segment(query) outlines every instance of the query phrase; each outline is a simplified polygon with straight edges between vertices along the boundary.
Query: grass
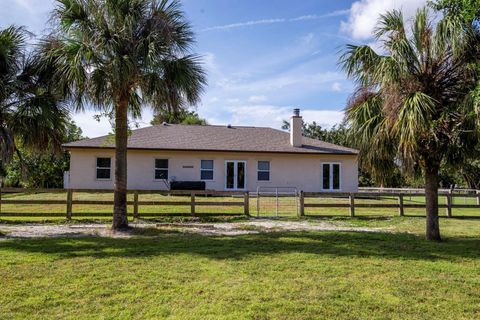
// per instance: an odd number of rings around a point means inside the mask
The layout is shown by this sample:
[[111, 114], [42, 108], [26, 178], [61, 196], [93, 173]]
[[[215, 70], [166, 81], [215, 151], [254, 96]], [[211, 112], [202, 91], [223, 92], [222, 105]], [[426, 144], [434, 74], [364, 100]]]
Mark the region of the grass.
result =
[[[39, 214], [32, 217], [2, 217], [0, 212], [0, 221], [11, 221], [20, 222], [25, 221], [48, 222], [65, 220], [66, 205], [1, 204], [1, 212], [30, 213]], [[233, 202], [243, 202], [243, 197], [203, 197], [197, 196], [196, 212], [198, 216], [209, 214], [222, 214], [226, 217], [243, 214], [243, 206], [202, 206], [201, 202], [210, 201]], [[87, 221], [93, 219], [103, 221], [109, 221], [112, 210], [112, 205], [73, 205], [73, 219]], [[145, 206], [139, 206], [139, 214], [157, 214], [162, 219], [167, 215], [190, 215], [190, 206]], [[260, 198], [259, 210], [257, 210], [257, 198], [250, 198], [250, 214], [256, 216], [258, 211], [260, 216], [276, 216], [276, 202], [274, 198]], [[66, 193], [39, 193], [37, 194], [8, 194], [2, 195], [3, 198], [23, 200], [66, 200]], [[342, 217], [349, 216], [349, 208], [305, 208], [306, 216], [319, 216]], [[389, 217], [398, 215], [398, 208], [356, 208], [356, 215], [363, 217], [383, 216]], [[279, 217], [295, 218], [297, 214], [294, 198], [285, 197], [279, 199]], [[156, 194], [142, 194], [138, 196], [140, 201], [190, 201], [190, 197], [178, 196], [163, 196]], [[113, 193], [74, 193], [74, 200], [92, 200], [113, 201]], [[380, 198], [359, 198], [354, 201], [358, 204], [375, 203], [396, 204], [398, 200], [394, 197], [384, 197]], [[468, 216], [480, 218], [480, 210], [476, 208], [453, 208], [453, 216]], [[306, 198], [304, 203], [349, 203], [347, 198]], [[425, 208], [406, 208], [404, 213], [408, 216], [425, 216]], [[412, 196], [404, 198], [404, 204], [423, 204], [425, 201], [424, 197]], [[476, 204], [476, 198], [454, 198], [454, 204]], [[443, 196], [438, 199], [441, 204], [445, 204], [445, 197]], [[59, 215], [55, 217], [44, 217], [46, 213]], [[128, 206], [129, 213], [133, 213], [133, 206]], [[133, 195], [129, 195], [127, 200], [133, 200]], [[444, 209], [440, 209], [440, 214], [444, 215]]]
[[[357, 209], [357, 218], [348, 218], [348, 208], [307, 208], [307, 220], [312, 222], [327, 221], [348, 226], [383, 228], [386, 233], [316, 232], [266, 233], [231, 237], [216, 237], [185, 234], [153, 228], [136, 232], [128, 239], [114, 239], [101, 237], [0, 240], [0, 272], [2, 279], [0, 290], [0, 319], [47, 319], [70, 318], [131, 319], [311, 319], [323, 318], [354, 319], [360, 318], [389, 319], [419, 318], [424, 319], [472, 319], [480, 317], [480, 209], [454, 209], [454, 216], [471, 216], [465, 218], [441, 219], [441, 227], [445, 242], [431, 243], [423, 240], [425, 221], [423, 209], [406, 209], [407, 217], [398, 217], [396, 209]], [[64, 212], [64, 205], [3, 205], [1, 211], [38, 212], [38, 217], [2, 217], [1, 223], [47, 222], [52, 223], [109, 222], [109, 217], [79, 217], [67, 222], [64, 217], [44, 218], [42, 212]], [[218, 217], [168, 217], [162, 214], [147, 221], [170, 222], [219, 222], [240, 221], [246, 218], [230, 215], [243, 208], [222, 207], [206, 208], [202, 211], [219, 210], [227, 215]], [[295, 216], [293, 199], [281, 198], [279, 215], [288, 220]], [[7, 196], [21, 199], [64, 199], [65, 194], [18, 194]], [[189, 208], [140, 206], [140, 212], [189, 212]], [[86, 206], [74, 206], [74, 212], [110, 212], [111, 206]], [[261, 215], [275, 215], [275, 203], [271, 198], [261, 202]], [[111, 195], [77, 194], [84, 199], [110, 200]], [[396, 199], [358, 199], [356, 203], [371, 202], [395, 203]], [[405, 198], [405, 203], [422, 203], [422, 197]], [[141, 200], [160, 200], [159, 195], [141, 195]], [[348, 201], [344, 199], [307, 199], [313, 202]], [[250, 212], [256, 214], [256, 201], [252, 198]], [[214, 198], [223, 201], [240, 201], [236, 198]], [[212, 198], [202, 198], [198, 201], [212, 201]]]
[[368, 233], [314, 232], [268, 233], [230, 237], [214, 237], [173, 233], [153, 229], [129, 239], [91, 238], [66, 238], [0, 241], [0, 272], [3, 276], [0, 291], [0, 316], [5, 319], [25, 318], [34, 319], [82, 318], [117, 319], [309, 319], [326, 318], [349, 319], [365, 318], [388, 319], [420, 318], [425, 319], [471, 319], [480, 317], [480, 220], [442, 219], [442, 226], [446, 241], [442, 243], [425, 242], [418, 233], [424, 219], [411, 217], [399, 218], [376, 218], [366, 217], [347, 220], [352, 225], [388, 228], [412, 233]]

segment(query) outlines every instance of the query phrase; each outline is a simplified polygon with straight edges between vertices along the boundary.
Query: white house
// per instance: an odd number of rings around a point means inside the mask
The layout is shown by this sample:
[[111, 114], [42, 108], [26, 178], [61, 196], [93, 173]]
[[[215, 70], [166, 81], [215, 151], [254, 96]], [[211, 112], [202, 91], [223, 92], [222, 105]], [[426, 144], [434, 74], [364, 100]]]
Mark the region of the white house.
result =
[[[207, 190], [236, 190], [255, 191], [258, 186], [273, 187], [295, 187], [299, 190], [308, 191], [356, 192], [358, 188], [358, 176], [357, 151], [352, 149], [308, 138], [302, 136], [302, 118], [296, 108], [291, 120], [290, 133], [266, 127], [178, 125], [165, 124], [133, 130], [128, 140], [127, 172], [128, 172], [128, 189], [168, 189], [171, 181], [204, 181]], [[64, 148], [69, 151], [71, 156], [68, 187], [78, 189], [113, 189], [114, 159], [114, 138], [106, 136], [64, 144]]]

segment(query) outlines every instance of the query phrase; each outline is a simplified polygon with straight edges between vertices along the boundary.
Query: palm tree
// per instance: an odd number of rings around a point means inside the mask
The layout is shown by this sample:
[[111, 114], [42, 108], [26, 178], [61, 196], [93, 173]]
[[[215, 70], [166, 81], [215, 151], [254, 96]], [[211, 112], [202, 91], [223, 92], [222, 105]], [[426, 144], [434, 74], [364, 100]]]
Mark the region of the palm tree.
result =
[[36, 53], [27, 50], [27, 39], [31, 34], [22, 27], [11, 26], [0, 31], [0, 151], [1, 155], [0, 162], [0, 168], [11, 161], [15, 153], [21, 158], [18, 146], [21, 145], [23, 149], [36, 151], [43, 150], [48, 147], [59, 152], [68, 118], [68, 112], [63, 104], [58, 91], [51, 81], [50, 68], [40, 68], [39, 61]]
[[128, 228], [126, 199], [127, 191], [127, 145], [129, 116], [135, 118], [140, 116], [142, 106], [146, 105], [156, 109], [168, 108], [173, 109], [198, 102], [205, 82], [205, 76], [198, 56], [189, 53], [194, 41], [193, 33], [181, 10], [178, 1], [156, 0], [58, 0], [53, 16], [54, 30], [43, 43], [44, 59], [56, 65], [59, 71], [57, 81], [79, 110], [89, 105], [103, 112], [109, 113], [113, 111], [115, 124], [115, 168], [113, 229]]
[[378, 54], [369, 46], [348, 45], [339, 62], [349, 77], [356, 82], [357, 87], [346, 108], [346, 117], [360, 150], [360, 160], [362, 164], [372, 169], [377, 176], [391, 169], [392, 163], [399, 164], [408, 173], [412, 174], [418, 169], [422, 169], [425, 180], [426, 206], [426, 239], [441, 241], [438, 214], [438, 183], [439, 169], [442, 162], [462, 161], [479, 139], [478, 106], [472, 96], [478, 78], [473, 63], [479, 58], [477, 45], [480, 36], [472, 29], [465, 30], [460, 21], [448, 18], [435, 25], [427, 9], [419, 9], [409, 30], [400, 11], [393, 11], [381, 16], [375, 34], [376, 40], [381, 43], [384, 54]]

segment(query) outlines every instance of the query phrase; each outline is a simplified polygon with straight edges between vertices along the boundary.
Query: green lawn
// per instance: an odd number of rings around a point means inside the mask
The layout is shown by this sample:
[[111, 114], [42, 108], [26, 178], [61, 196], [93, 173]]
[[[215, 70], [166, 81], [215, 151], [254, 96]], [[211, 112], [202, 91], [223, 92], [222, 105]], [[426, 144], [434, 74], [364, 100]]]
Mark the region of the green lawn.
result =
[[[17, 221], [41, 221], [64, 220], [65, 216], [66, 206], [62, 204], [35, 205], [29, 204], [1, 204], [0, 220]], [[235, 214], [239, 215], [243, 214], [243, 206], [203, 206], [198, 204], [207, 201], [236, 202], [243, 202], [243, 197], [206, 197], [196, 196], [197, 203], [196, 212], [199, 216], [206, 213], [211, 214], [223, 214], [227, 216]], [[96, 217], [91, 215], [98, 214], [108, 217], [112, 211], [112, 205], [73, 205], [73, 219], [91, 219]], [[160, 216], [171, 215], [190, 215], [190, 206], [145, 206], [139, 206], [139, 214], [156, 214]], [[275, 198], [261, 198], [259, 204], [259, 210], [257, 210], [257, 199], [253, 197], [250, 200], [250, 214], [256, 216], [258, 211], [260, 216], [276, 216], [276, 203]], [[2, 199], [35, 200], [66, 200], [66, 193], [39, 193], [35, 194], [3, 194]], [[331, 216], [336, 217], [349, 216], [349, 208], [305, 208], [305, 215], [310, 216]], [[398, 215], [398, 208], [356, 208], [356, 215], [365, 217], [372, 216], [382, 216], [389, 217]], [[279, 198], [279, 216], [294, 218], [297, 214], [294, 197]], [[157, 194], [139, 194], [139, 201], [190, 201], [190, 196], [164, 196]], [[90, 200], [113, 201], [113, 193], [74, 193], [73, 200]], [[358, 204], [378, 203], [389, 204], [396, 204], [398, 200], [394, 197], [369, 198], [359, 198], [354, 201]], [[453, 216], [465, 216], [480, 217], [480, 208], [453, 208]], [[337, 203], [348, 204], [348, 198], [335, 198], [306, 198], [304, 203]], [[405, 208], [405, 216], [424, 216], [426, 210], [422, 208]], [[29, 217], [2, 217], [1, 212], [32, 213], [39, 216]], [[404, 204], [423, 204], [425, 201], [424, 197], [412, 196], [404, 198]], [[476, 204], [476, 198], [454, 198], [454, 204]], [[59, 216], [44, 218], [46, 213], [55, 213]], [[441, 196], [439, 200], [440, 204], [445, 204], [445, 197]], [[445, 216], [445, 209], [440, 209], [440, 214]], [[133, 195], [129, 194], [127, 200], [133, 200]], [[133, 213], [133, 206], [129, 206], [129, 213]], [[90, 215], [89, 217], [82, 217], [82, 215]]]
[[396, 218], [368, 217], [351, 219], [336, 217], [336, 222], [348, 225], [388, 228], [392, 233], [301, 232], [260, 234], [231, 237], [216, 237], [170, 233], [154, 229], [129, 239], [92, 238], [69, 238], [0, 241], [0, 273], [2, 277], [0, 289], [0, 319], [58, 319], [62, 318], [127, 319], [323, 319], [331, 318], [346, 319], [475, 319], [480, 317], [480, 219], [441, 219], [441, 227], [446, 240], [442, 243], [429, 243], [422, 239], [424, 219], [413, 217]]

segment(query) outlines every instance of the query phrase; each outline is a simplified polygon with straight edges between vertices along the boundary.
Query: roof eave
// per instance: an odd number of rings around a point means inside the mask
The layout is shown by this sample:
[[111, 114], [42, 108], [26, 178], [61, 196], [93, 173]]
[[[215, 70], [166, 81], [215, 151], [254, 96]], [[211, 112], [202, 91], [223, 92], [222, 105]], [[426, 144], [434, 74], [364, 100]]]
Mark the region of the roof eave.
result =
[[[252, 153], [264, 153], [287, 154], [296, 154], [319, 155], [358, 155], [358, 150], [347, 151], [325, 152], [287, 151], [275, 151], [243, 150], [221, 149], [196, 149], [164, 148], [148, 148], [128, 147], [128, 150], [151, 151], [172, 151], [195, 152], [229, 152]], [[74, 146], [62, 145], [62, 148], [66, 150], [75, 149], [110, 149], [114, 151], [115, 147], [107, 146]]]

